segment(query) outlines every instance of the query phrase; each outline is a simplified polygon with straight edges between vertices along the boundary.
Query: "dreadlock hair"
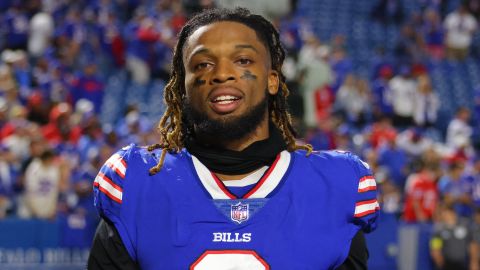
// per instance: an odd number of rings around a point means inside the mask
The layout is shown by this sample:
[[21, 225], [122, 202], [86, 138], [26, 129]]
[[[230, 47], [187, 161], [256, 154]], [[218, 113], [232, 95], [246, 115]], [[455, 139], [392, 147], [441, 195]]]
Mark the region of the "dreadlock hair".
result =
[[287, 151], [294, 151], [302, 148], [307, 151], [308, 156], [313, 150], [311, 145], [301, 145], [297, 144], [295, 139], [296, 133], [292, 125], [292, 120], [287, 108], [287, 98], [289, 91], [286, 85], [284, 76], [281, 69], [285, 56], [285, 52], [280, 42], [279, 33], [271, 23], [263, 17], [259, 15], [251, 14], [250, 11], [244, 8], [237, 8], [235, 9], [210, 9], [196, 15], [189, 20], [184, 26], [179, 34], [175, 50], [173, 56], [173, 62], [170, 79], [164, 90], [164, 100], [166, 104], [166, 110], [157, 126], [160, 134], [160, 143], [148, 146], [149, 152], [161, 147], [162, 151], [158, 164], [150, 169], [150, 174], [155, 174], [161, 169], [167, 152], [178, 152], [184, 147], [184, 141], [188, 128], [183, 126], [182, 111], [183, 104], [186, 93], [184, 84], [185, 78], [185, 73], [183, 59], [183, 50], [188, 38], [194, 31], [203, 26], [217, 22], [226, 21], [237, 22], [245, 25], [254, 30], [258, 38], [266, 47], [270, 53], [272, 69], [279, 73], [280, 88], [277, 94], [273, 96], [269, 95], [269, 113], [271, 120], [280, 131], [287, 145]]

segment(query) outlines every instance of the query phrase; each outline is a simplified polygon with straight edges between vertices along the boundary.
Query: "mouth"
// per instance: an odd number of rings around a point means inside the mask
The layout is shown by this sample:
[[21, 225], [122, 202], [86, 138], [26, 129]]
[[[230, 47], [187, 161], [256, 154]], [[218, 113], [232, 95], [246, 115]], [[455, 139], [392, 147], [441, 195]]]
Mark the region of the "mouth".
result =
[[237, 109], [240, 105], [243, 98], [242, 97], [241, 93], [237, 93], [233, 91], [227, 91], [231, 93], [226, 93], [226, 91], [219, 91], [213, 95], [212, 96], [209, 101], [210, 106], [213, 111], [218, 114], [226, 114], [231, 113]]
[[210, 101], [213, 103], [224, 105], [229, 104], [241, 99], [240, 97], [229, 95], [222, 95], [217, 97]]

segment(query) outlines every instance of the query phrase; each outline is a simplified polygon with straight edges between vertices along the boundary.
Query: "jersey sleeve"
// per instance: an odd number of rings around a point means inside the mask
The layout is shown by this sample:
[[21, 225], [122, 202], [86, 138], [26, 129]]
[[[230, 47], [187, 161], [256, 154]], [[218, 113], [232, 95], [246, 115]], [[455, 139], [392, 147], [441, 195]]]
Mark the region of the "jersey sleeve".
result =
[[350, 155], [350, 160], [353, 164], [355, 171], [355, 182], [357, 186], [355, 196], [355, 206], [353, 216], [353, 223], [359, 226], [363, 231], [368, 233], [376, 228], [377, 224], [377, 218], [379, 214], [380, 207], [377, 198], [377, 187], [375, 178], [368, 164], [356, 156], [354, 155]]
[[103, 165], [95, 178], [93, 186], [94, 192], [94, 204], [100, 216], [113, 224], [117, 230], [129, 254], [134, 261], [136, 258], [136, 253], [134, 247], [134, 240], [132, 235], [129, 231], [128, 222], [125, 217], [128, 214], [124, 204], [126, 199], [124, 198], [126, 183], [128, 181], [127, 172], [129, 164], [130, 149], [134, 146], [129, 146], [123, 148], [111, 156]]

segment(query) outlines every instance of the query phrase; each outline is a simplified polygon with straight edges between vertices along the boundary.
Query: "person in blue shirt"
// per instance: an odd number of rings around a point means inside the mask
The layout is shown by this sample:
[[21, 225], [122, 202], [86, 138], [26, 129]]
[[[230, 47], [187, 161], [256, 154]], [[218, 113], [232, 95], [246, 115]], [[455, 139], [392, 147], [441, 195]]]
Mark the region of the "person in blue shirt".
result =
[[314, 152], [310, 145], [297, 144], [290, 116], [286, 107], [288, 92], [281, 69], [285, 55], [279, 40], [279, 35], [271, 23], [259, 15], [252, 14], [246, 9], [239, 8], [234, 10], [216, 9], [207, 10], [192, 18], [182, 29], [174, 54], [171, 78], [165, 89], [166, 111], [159, 123], [160, 143], [145, 147], [132, 144], [123, 148], [109, 158], [95, 178], [94, 185], [95, 204], [103, 220], [100, 224], [90, 254], [88, 269], [239, 269], [366, 269], [368, 255], [361, 231], [369, 232], [375, 229], [379, 206], [376, 197], [376, 182], [368, 165], [350, 152], [336, 151]]
[[472, 196], [471, 197], [473, 186], [473, 180], [465, 174], [465, 163], [461, 161], [453, 161], [448, 167], [446, 174], [442, 176], [439, 180], [438, 184], [438, 188], [443, 199], [447, 203], [452, 205], [452, 206], [459, 216], [464, 217], [470, 217], [473, 213], [474, 204]]

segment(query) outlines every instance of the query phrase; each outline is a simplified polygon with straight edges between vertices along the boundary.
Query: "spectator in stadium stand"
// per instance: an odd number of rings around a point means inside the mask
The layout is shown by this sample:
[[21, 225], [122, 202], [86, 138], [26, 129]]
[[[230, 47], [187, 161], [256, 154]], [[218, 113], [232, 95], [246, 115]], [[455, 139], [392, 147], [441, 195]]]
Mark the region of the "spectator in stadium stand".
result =
[[60, 46], [59, 50], [66, 65], [69, 66], [75, 66], [79, 60], [79, 56], [82, 46], [86, 40], [87, 32], [80, 10], [76, 7], [70, 7], [66, 16], [64, 23], [58, 26], [56, 35], [57, 39], [57, 45]]
[[371, 17], [376, 20], [384, 24], [390, 24], [388, 23], [398, 24], [402, 23], [405, 15], [403, 10], [402, 1], [398, 0], [379, 0], [373, 8], [371, 12]]
[[30, 63], [29, 62], [28, 55], [23, 51], [17, 51], [17, 57], [16, 61], [12, 63], [12, 69], [16, 82], [17, 88], [19, 92], [19, 97], [23, 103], [25, 101], [31, 93], [31, 87], [32, 83]]
[[424, 131], [420, 128], [413, 127], [403, 131], [398, 134], [396, 142], [399, 148], [403, 150], [411, 157], [416, 158], [421, 156], [425, 152], [429, 149], [433, 147], [433, 141], [429, 138], [424, 135]]
[[[67, 234], [72, 234], [77, 236], [66, 237], [63, 242], [67, 245], [74, 247], [87, 247], [91, 245], [91, 240], [94, 234], [96, 225], [99, 218], [95, 211], [94, 206], [91, 202], [94, 200], [92, 186], [95, 178], [104, 160], [108, 159], [108, 157], [100, 153], [106, 150], [102, 150], [106, 147], [108, 149], [110, 148], [104, 145], [99, 147], [96, 151], [91, 151], [88, 159], [71, 178], [71, 188], [75, 198], [75, 204], [69, 204], [69, 208], [66, 214], [66, 223], [63, 228]], [[107, 151], [110, 156], [112, 151]]]
[[387, 116], [383, 116], [372, 124], [366, 131], [369, 131], [368, 137], [368, 141], [371, 147], [376, 150], [385, 145], [389, 143], [390, 140], [395, 140], [397, 136], [397, 130], [392, 126], [391, 119]]
[[460, 161], [456, 161], [448, 165], [448, 169], [446, 173], [439, 179], [438, 184], [438, 188], [440, 192], [441, 198], [443, 202], [453, 206], [454, 209], [459, 216], [468, 217], [472, 216], [473, 210], [473, 203], [471, 195], [472, 189], [472, 183], [470, 179], [464, 175], [465, 163]]
[[468, 149], [471, 147], [471, 137], [473, 133], [473, 128], [469, 123], [471, 115], [471, 110], [465, 107], [460, 107], [456, 112], [454, 117], [448, 125], [446, 135], [446, 145], [454, 152], [458, 150], [467, 148], [468, 152], [472, 152], [472, 149]]
[[336, 47], [332, 47], [332, 51], [330, 59], [330, 64], [332, 69], [334, 73], [334, 80], [331, 86], [335, 93], [336, 93], [343, 82], [345, 78], [348, 74], [353, 72], [353, 64], [350, 58], [348, 57], [346, 49], [342, 46], [338, 46]]
[[414, 63], [422, 62], [425, 56], [424, 47], [424, 42], [423, 38], [416, 30], [416, 25], [412, 23], [407, 23], [401, 27], [400, 34], [397, 40], [394, 50], [394, 54], [396, 58], [397, 65], [410, 65]]
[[[336, 149], [337, 147], [335, 139], [335, 133], [332, 121], [331, 119], [326, 119], [323, 121], [319, 122], [316, 128], [311, 129], [307, 132], [306, 141], [308, 143], [315, 147], [314, 149], [325, 150]], [[343, 149], [345, 148], [340, 148]]]
[[17, 114], [18, 110], [15, 109], [19, 108], [23, 108], [23, 106], [20, 101], [18, 88], [17, 90], [16, 86], [11, 88], [9, 88], [4, 91], [4, 97], [8, 105], [8, 116], [9, 118], [13, 117]]
[[160, 33], [158, 33], [155, 27], [155, 22], [153, 18], [147, 17], [143, 9], [137, 9], [135, 17], [128, 23], [126, 35], [130, 36], [128, 42], [126, 62], [126, 67], [132, 77], [133, 82], [142, 85], [147, 84], [151, 78], [151, 65], [150, 61], [156, 57], [153, 54], [153, 48], [160, 39]]
[[55, 27], [54, 23], [53, 18], [50, 13], [46, 12], [39, 12], [33, 16], [30, 20], [28, 40], [28, 52], [29, 56], [35, 59], [43, 55], [46, 51], [51, 45], [51, 40], [53, 36]]
[[141, 144], [145, 144], [148, 137], [147, 134], [150, 133], [151, 127], [151, 123], [146, 117], [142, 116], [140, 112], [136, 108], [126, 113], [125, 117], [118, 124], [116, 128], [117, 133], [122, 143], [127, 144], [130, 142], [135, 142]]
[[96, 64], [93, 61], [86, 64], [83, 68], [83, 72], [79, 74], [72, 80], [71, 85], [70, 91], [72, 99], [74, 105], [80, 100], [85, 99], [89, 101], [93, 104], [95, 112], [99, 113], [102, 105], [104, 94], [104, 83], [100, 77], [98, 73], [98, 69]]
[[402, 66], [398, 74], [390, 80], [389, 85], [390, 92], [389, 90], [388, 100], [392, 103], [394, 112], [393, 121], [394, 126], [398, 128], [403, 128], [413, 125], [413, 120], [414, 108], [415, 100], [414, 100], [417, 87], [416, 83], [411, 76], [411, 71], [409, 66]]
[[417, 91], [415, 94], [414, 120], [417, 126], [426, 127], [433, 127], [437, 120], [437, 114], [440, 107], [440, 100], [438, 96], [434, 91], [431, 82], [430, 77], [426, 74], [422, 74], [417, 79]]
[[77, 145], [77, 149], [79, 153], [80, 163], [88, 162], [88, 158], [92, 152], [96, 152], [102, 143], [102, 132], [100, 124], [98, 119], [94, 114], [81, 122], [82, 130], [82, 135], [79, 140]]
[[464, 4], [460, 4], [456, 10], [446, 16], [443, 24], [446, 32], [446, 37], [445, 41], [446, 49], [446, 54], [449, 59], [454, 60], [464, 60], [468, 55], [470, 47], [472, 43], [472, 39], [474, 34], [477, 29], [477, 22], [474, 16], [471, 15]]
[[306, 36], [305, 45], [300, 50], [298, 58], [298, 67], [300, 80], [299, 89], [303, 98], [304, 114], [303, 122], [309, 127], [316, 127], [318, 124], [318, 120], [316, 117], [315, 91], [320, 88], [330, 84], [333, 80], [332, 69], [326, 61], [327, 52], [325, 47], [321, 44], [319, 39], [313, 35]]
[[474, 126], [473, 125], [474, 130], [474, 136], [472, 136], [473, 143], [478, 152], [480, 149], [480, 86], [479, 84], [474, 91], [474, 97], [473, 114], [474, 122], [473, 120]]
[[298, 16], [294, 16], [294, 14], [287, 14], [280, 22], [279, 28], [280, 36], [282, 43], [285, 47], [287, 54], [293, 55], [297, 54], [304, 46], [302, 38], [308, 30], [309, 25]]
[[53, 86], [60, 80], [66, 80], [68, 76], [65, 74], [55, 74], [60, 67], [58, 62], [50, 58], [46, 57], [40, 57], [36, 62], [31, 72], [33, 83], [36, 87], [36, 90], [39, 91], [44, 100], [47, 104], [53, 101], [66, 101], [64, 100], [52, 100], [53, 94]]
[[13, 62], [17, 61], [18, 57], [17, 53], [11, 50], [7, 49], [8, 50], [4, 50], [1, 54], [1, 59], [3, 63], [0, 63], [0, 92], [3, 96], [6, 90], [13, 88], [15, 88], [16, 84], [15, 76], [14, 75], [12, 65]]
[[335, 100], [335, 96], [330, 86], [325, 85], [325, 86], [318, 88], [315, 92], [316, 115], [319, 122], [325, 121], [330, 118], [333, 111], [334, 104]]
[[365, 124], [367, 118], [369, 108], [371, 108], [370, 90], [367, 83], [363, 80], [359, 78], [352, 74], [348, 74], [339, 89], [336, 96], [335, 105], [336, 109], [346, 118], [347, 122], [358, 128], [364, 124]]
[[[8, 123], [10, 127], [10, 132], [7, 132], [7, 128], [4, 129], [4, 134], [5, 136], [2, 140], [2, 144], [3, 144], [10, 149], [15, 158], [16, 164], [18, 166], [24, 160], [28, 158], [29, 152], [29, 146], [32, 135], [36, 132], [38, 132], [38, 128], [34, 125], [29, 122], [26, 118], [26, 110], [22, 107], [17, 107], [13, 109], [14, 113], [15, 113]], [[7, 133], [11, 133], [7, 135]]]
[[379, 164], [387, 169], [389, 177], [392, 183], [402, 190], [404, 189], [405, 183], [407, 177], [408, 171], [408, 167], [410, 160], [407, 154], [404, 150], [399, 148], [396, 143], [395, 136], [385, 141], [388, 142], [378, 149], [379, 156], [378, 161]]
[[33, 91], [29, 97], [26, 104], [27, 114], [27, 120], [42, 126], [48, 123], [49, 119], [48, 118], [49, 116], [50, 106], [40, 92], [41, 91]]
[[475, 210], [476, 209], [480, 209], [480, 153], [473, 159], [472, 164], [473, 162], [471, 169], [468, 174], [469, 181], [471, 182], [471, 198], [473, 202]]
[[15, 204], [16, 199], [15, 198], [16, 194], [15, 190], [16, 182], [16, 177], [19, 172], [15, 170], [14, 161], [15, 163], [15, 158], [9, 149], [5, 145], [0, 145], [0, 220], [4, 218], [13, 211]]
[[[184, 24], [186, 23], [187, 19], [181, 3], [177, 2], [173, 2], [171, 5], [172, 16], [170, 20], [170, 24], [175, 36], [179, 33]], [[163, 2], [167, 2], [169, 1], [165, 1]]]
[[106, 54], [106, 59], [110, 59], [114, 62], [110, 64], [117, 68], [123, 67], [125, 64], [125, 43], [123, 39], [121, 31], [122, 25], [114, 11], [108, 11], [103, 16], [99, 16], [99, 40], [101, 44], [103, 54]]
[[9, 108], [7, 102], [4, 98], [0, 96], [0, 140], [4, 140], [2, 139], [10, 134], [10, 127], [9, 118], [10, 120], [9, 113]]
[[42, 127], [42, 133], [46, 140], [53, 145], [57, 145], [64, 142], [68, 142], [72, 144], [76, 144], [81, 135], [81, 131], [80, 127], [72, 125], [71, 116], [71, 106], [67, 103], [61, 103], [52, 108], [49, 117], [50, 120], [48, 124]]
[[[112, 155], [111, 150], [108, 146], [104, 145], [100, 145], [97, 149], [89, 152], [89, 156], [76, 173], [72, 177], [72, 181], [73, 189], [75, 193], [78, 200], [76, 206], [85, 209], [87, 213], [93, 216], [98, 217], [95, 213], [94, 205], [91, 203], [93, 200], [93, 191], [91, 187], [96, 176], [100, 168], [104, 161], [108, 159], [108, 155]], [[105, 151], [108, 153], [105, 156]]]
[[377, 182], [381, 182], [386, 181], [384, 180], [388, 178], [388, 173], [387, 169], [379, 164], [379, 157], [378, 152], [370, 148], [369, 148], [362, 150], [362, 153], [366, 163], [369, 164], [370, 168], [374, 174]]
[[408, 176], [405, 187], [405, 196], [403, 220], [410, 223], [427, 222], [431, 222], [433, 218], [439, 199], [438, 191], [434, 172], [427, 165], [423, 160], [419, 160], [415, 163], [417, 167], [417, 171]]
[[40, 158], [41, 154], [48, 148], [48, 144], [45, 139], [41, 136], [37, 134], [31, 136], [29, 147], [29, 154], [27, 158], [23, 160], [22, 161], [19, 167], [19, 178], [18, 183], [21, 189], [24, 184], [24, 177], [26, 170], [32, 161], [37, 158]]
[[466, 4], [468, 11], [478, 20], [476, 21], [480, 20], [480, 1], [478, 0], [468, 0], [470, 1], [465, 1], [467, 2]]
[[21, 1], [15, 0], [10, 7], [5, 13], [0, 27], [1, 31], [5, 33], [5, 40], [6, 42], [5, 47], [10, 49], [17, 50], [17, 49], [26, 50], [27, 46], [29, 27], [29, 23], [28, 18], [22, 6]]
[[423, 18], [424, 18], [420, 31], [423, 35], [423, 39], [425, 40], [426, 45], [430, 58], [438, 60], [444, 58], [444, 31], [440, 15], [436, 9], [432, 8], [427, 8], [424, 12]]
[[55, 217], [57, 209], [58, 197], [61, 191], [64, 191], [66, 187], [66, 179], [62, 179], [59, 161], [56, 157], [52, 150], [45, 150], [41, 155], [30, 163], [26, 170], [24, 182], [25, 190], [25, 207], [26, 212], [20, 213], [21, 216], [41, 218], [44, 219], [51, 219]]
[[383, 116], [392, 117], [393, 113], [392, 101], [387, 98], [390, 91], [389, 86], [389, 82], [393, 75], [393, 70], [391, 66], [387, 64], [380, 67], [378, 73], [378, 77], [375, 78], [372, 83], [372, 97], [373, 107], [372, 112], [374, 117], [378, 119]]
[[[354, 138], [353, 138], [356, 133], [356, 130], [353, 130], [349, 125], [344, 123], [340, 125], [337, 129], [332, 129], [332, 133], [334, 134], [334, 140], [333, 142], [334, 148], [331, 149], [343, 149], [347, 151], [358, 152], [363, 149], [357, 149], [363, 147], [363, 146], [360, 142], [360, 145], [354, 143]], [[333, 122], [335, 121], [330, 120]], [[361, 138], [361, 135], [357, 135], [360, 136]]]
[[389, 214], [398, 215], [401, 210], [401, 204], [402, 194], [398, 186], [393, 183], [387, 177], [383, 182], [379, 183], [379, 188], [380, 192], [379, 199], [382, 211], [382, 214]]
[[[441, 154], [441, 152], [433, 147], [426, 149], [422, 156], [423, 159], [435, 176], [436, 179], [439, 179], [444, 173], [443, 167], [444, 165], [444, 158]], [[412, 167], [413, 163], [412, 162], [410, 167]]]

